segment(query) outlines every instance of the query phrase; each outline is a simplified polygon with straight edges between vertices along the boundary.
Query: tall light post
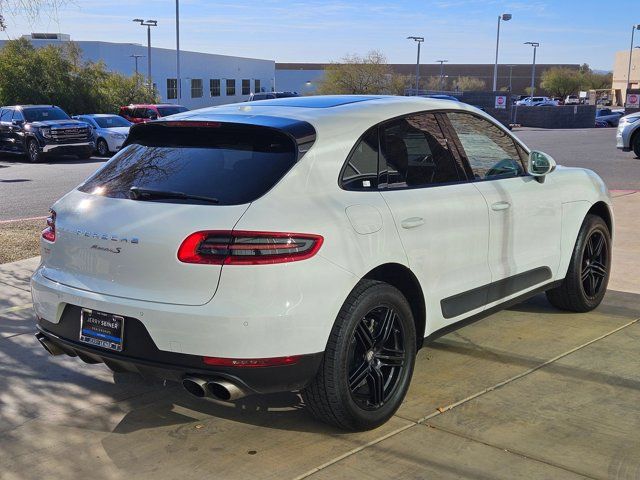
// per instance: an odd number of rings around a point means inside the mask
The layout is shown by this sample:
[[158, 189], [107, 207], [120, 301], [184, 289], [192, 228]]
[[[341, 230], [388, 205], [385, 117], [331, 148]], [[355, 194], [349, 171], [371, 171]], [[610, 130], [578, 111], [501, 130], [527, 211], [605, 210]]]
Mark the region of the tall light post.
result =
[[512, 64], [511, 65], [507, 65], [509, 68], [509, 92], [513, 91], [512, 90], [512, 77], [513, 67], [517, 66]]
[[157, 27], [157, 20], [151, 20], [133, 19], [133, 21], [138, 23], [142, 26], [147, 26], [147, 44], [148, 74], [147, 72], [148, 79], [148, 87], [150, 92], [154, 91], [153, 90], [153, 85], [151, 71], [151, 27]]
[[424, 37], [410, 36], [406, 38], [409, 39], [413, 40], [418, 43], [417, 44], [417, 52], [416, 75], [416, 80], [415, 95], [417, 96], [419, 92], [419, 81], [420, 51], [420, 47], [422, 42], [424, 42]]
[[498, 59], [499, 45], [500, 31], [500, 27], [501, 21], [508, 21], [512, 19], [512, 14], [506, 13], [498, 16], [497, 33], [496, 47], [495, 58], [494, 70], [493, 81], [493, 91], [497, 91], [497, 81]]
[[446, 63], [449, 61], [445, 59], [446, 60], [436, 60], [436, 63], [440, 63], [440, 91], [444, 90], [443, 89], [444, 73], [444, 63]]
[[177, 72], [176, 70], [177, 76], [177, 94], [178, 100], [181, 99], [181, 88], [180, 55], [180, 46], [179, 23], [179, 0], [176, 0], [176, 66]]
[[540, 44], [539, 42], [524, 42], [524, 44], [531, 45], [533, 48], [533, 57], [532, 68], [531, 89], [530, 96], [533, 97], [535, 92], [535, 69], [536, 55], [536, 51]]
[[634, 42], [634, 34], [636, 29], [640, 30], [640, 24], [639, 24], [632, 26], [631, 43], [629, 54], [628, 70], [627, 81], [627, 86], [626, 91], [630, 88], [631, 84], [631, 80], [630, 76], [631, 72], [632, 58]]
[[135, 62], [135, 71], [136, 79], [138, 76], [138, 59], [140, 58], [144, 58], [144, 55], [136, 54], [132, 54], [128, 57], [133, 58], [134, 58]]

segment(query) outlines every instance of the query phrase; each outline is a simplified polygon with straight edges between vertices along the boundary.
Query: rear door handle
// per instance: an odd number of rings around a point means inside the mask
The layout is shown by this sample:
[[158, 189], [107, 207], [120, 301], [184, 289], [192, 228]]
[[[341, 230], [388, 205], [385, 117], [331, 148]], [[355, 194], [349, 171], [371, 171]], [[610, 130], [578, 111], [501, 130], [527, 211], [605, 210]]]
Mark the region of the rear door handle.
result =
[[402, 228], [409, 229], [418, 227], [423, 225], [424, 223], [424, 219], [420, 217], [413, 217], [402, 220], [401, 224]]
[[500, 201], [502, 202], [497, 202], [492, 204], [491, 208], [495, 211], [505, 210], [510, 208], [511, 204], [510, 203], [505, 201]]

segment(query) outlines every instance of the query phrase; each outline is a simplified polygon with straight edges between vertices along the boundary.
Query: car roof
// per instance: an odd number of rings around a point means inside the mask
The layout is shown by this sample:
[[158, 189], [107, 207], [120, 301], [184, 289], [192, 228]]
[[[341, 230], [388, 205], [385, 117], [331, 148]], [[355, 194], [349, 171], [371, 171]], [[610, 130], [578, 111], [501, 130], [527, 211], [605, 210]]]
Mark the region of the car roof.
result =
[[81, 114], [77, 116], [97, 117], [119, 117], [119, 115], [113, 114]]
[[4, 106], [0, 107], [1, 108], [17, 108], [21, 109], [28, 108], [61, 108], [56, 105], [47, 105], [31, 104], [28, 104], [24, 105], [12, 105]]
[[487, 114], [472, 106], [459, 102], [448, 100], [419, 97], [371, 95], [329, 95], [323, 96], [293, 97], [223, 105], [188, 111], [170, 116], [170, 120], [211, 121], [236, 121], [241, 118], [244, 123], [258, 123], [260, 119], [267, 117], [303, 121], [313, 125], [316, 130], [334, 131], [341, 129], [355, 129], [361, 131], [385, 120], [417, 112], [436, 110], [464, 110], [471, 111], [486, 118], [491, 119]]
[[120, 107], [123, 108], [128, 108], [132, 107], [137, 108], [150, 107], [169, 106], [178, 107], [182, 107], [182, 105], [172, 104], [160, 103], [162, 104], [131, 104]]

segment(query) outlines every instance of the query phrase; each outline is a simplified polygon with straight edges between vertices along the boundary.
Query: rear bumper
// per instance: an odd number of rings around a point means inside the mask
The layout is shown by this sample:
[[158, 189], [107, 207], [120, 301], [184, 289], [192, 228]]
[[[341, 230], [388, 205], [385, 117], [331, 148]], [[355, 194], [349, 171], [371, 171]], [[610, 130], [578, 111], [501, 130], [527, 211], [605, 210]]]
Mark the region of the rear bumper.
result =
[[270, 393], [303, 389], [315, 375], [321, 362], [323, 353], [302, 355], [297, 363], [285, 366], [252, 368], [224, 367], [215, 367], [204, 364], [201, 356], [163, 351], [159, 350], [140, 321], [133, 318], [125, 318], [128, 338], [132, 341], [126, 342], [123, 352], [114, 352], [82, 343], [78, 340], [80, 307], [68, 305], [65, 309], [60, 322], [55, 324], [39, 317], [37, 329], [46, 337], [69, 356], [77, 357], [89, 364], [103, 363], [114, 371], [136, 372], [146, 377], [157, 378], [180, 382], [185, 376], [197, 376], [208, 380], [225, 379], [241, 387], [249, 393]]

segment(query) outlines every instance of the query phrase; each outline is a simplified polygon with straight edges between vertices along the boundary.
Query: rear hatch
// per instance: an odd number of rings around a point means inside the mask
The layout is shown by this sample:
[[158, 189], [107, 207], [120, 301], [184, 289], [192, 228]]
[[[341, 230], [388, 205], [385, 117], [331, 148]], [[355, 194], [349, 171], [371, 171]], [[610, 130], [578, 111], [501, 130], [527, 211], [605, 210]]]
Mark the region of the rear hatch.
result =
[[82, 290], [145, 301], [190, 305], [207, 303], [215, 294], [222, 266], [183, 263], [176, 257], [180, 244], [192, 233], [204, 230], [232, 230], [251, 202], [264, 194], [276, 184], [297, 161], [298, 149], [294, 138], [281, 131], [263, 126], [217, 123], [182, 122], [149, 123], [134, 127], [126, 147], [83, 184], [54, 205], [56, 238], [54, 243], [44, 245], [50, 250], [43, 258], [43, 274], [49, 279]]

